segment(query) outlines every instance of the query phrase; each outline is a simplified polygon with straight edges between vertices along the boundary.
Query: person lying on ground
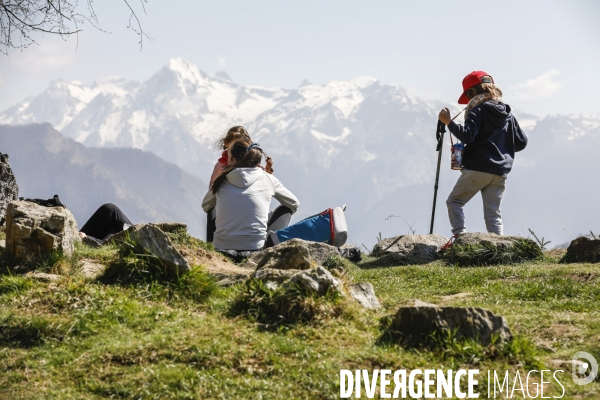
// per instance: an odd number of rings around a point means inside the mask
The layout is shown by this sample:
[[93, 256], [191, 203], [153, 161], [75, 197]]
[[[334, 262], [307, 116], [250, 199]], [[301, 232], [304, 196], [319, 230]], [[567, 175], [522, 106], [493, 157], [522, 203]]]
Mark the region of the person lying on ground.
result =
[[[253, 252], [261, 250], [264, 246], [268, 231], [275, 231], [288, 225], [292, 214], [296, 212], [299, 206], [299, 201], [279, 180], [260, 166], [264, 153], [259, 144], [245, 141], [237, 141], [228, 148], [228, 165], [223, 168], [210, 187], [203, 200], [202, 207], [206, 212], [216, 207], [216, 227], [214, 234], [213, 244], [216, 249], [229, 255], [237, 261], [247, 257]], [[273, 197], [282, 204], [269, 214], [270, 202]]]
[[79, 234], [82, 239], [89, 238], [88, 241], [90, 241], [97, 245], [102, 243], [109, 236], [120, 232], [133, 225], [126, 215], [115, 205], [110, 203], [106, 203], [99, 207], [83, 226], [80, 230]]
[[458, 100], [459, 104], [467, 104], [464, 126], [452, 122], [449, 109], [445, 108], [440, 111], [439, 118], [457, 138], [465, 144], [461, 174], [447, 200], [448, 212], [454, 238], [466, 231], [463, 207], [476, 193], [481, 192], [484, 209], [484, 218], [488, 232], [503, 235], [503, 227], [500, 210], [500, 206], [505, 187], [507, 175], [512, 169], [515, 154], [526, 147], [528, 140], [511, 111], [511, 107], [502, 102], [502, 91], [494, 84], [493, 77], [482, 71], [474, 71], [463, 78], [463, 93]]

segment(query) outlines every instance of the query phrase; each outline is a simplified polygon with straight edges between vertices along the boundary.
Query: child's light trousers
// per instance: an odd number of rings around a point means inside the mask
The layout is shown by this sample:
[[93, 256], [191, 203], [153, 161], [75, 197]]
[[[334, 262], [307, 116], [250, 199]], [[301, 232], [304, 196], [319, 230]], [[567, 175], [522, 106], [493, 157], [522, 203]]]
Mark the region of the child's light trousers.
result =
[[485, 221], [488, 232], [503, 235], [503, 229], [500, 206], [505, 187], [506, 178], [501, 176], [483, 172], [462, 169], [461, 174], [446, 202], [453, 234], [460, 234], [466, 232], [465, 221], [465, 217], [463, 209], [464, 206], [476, 193], [481, 192], [483, 203]]

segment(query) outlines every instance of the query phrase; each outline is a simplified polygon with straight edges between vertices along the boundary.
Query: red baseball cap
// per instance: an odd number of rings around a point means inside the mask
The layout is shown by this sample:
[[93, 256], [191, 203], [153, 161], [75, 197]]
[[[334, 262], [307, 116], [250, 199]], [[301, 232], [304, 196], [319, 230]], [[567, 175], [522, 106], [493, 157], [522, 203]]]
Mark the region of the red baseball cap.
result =
[[473, 71], [464, 78], [462, 82], [463, 89], [463, 93], [460, 97], [458, 101], [459, 104], [468, 104], [469, 100], [465, 93], [469, 89], [479, 84], [484, 83], [494, 83], [493, 78], [487, 73], [483, 71]]

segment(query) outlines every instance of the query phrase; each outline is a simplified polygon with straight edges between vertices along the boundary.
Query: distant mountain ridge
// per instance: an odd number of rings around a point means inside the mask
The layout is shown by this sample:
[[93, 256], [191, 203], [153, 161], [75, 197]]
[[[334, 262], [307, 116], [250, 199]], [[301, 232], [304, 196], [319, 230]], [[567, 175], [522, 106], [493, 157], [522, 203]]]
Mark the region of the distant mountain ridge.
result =
[[[372, 245], [378, 232], [388, 236], [408, 231], [400, 219], [385, 219], [391, 215], [401, 216], [415, 225], [420, 233], [428, 230], [436, 160], [434, 133], [439, 109], [448, 105], [455, 114], [461, 110], [445, 103], [419, 99], [397, 85], [385, 84], [372, 77], [361, 77], [348, 81], [333, 81], [322, 86], [304, 82], [296, 89], [265, 88], [235, 84], [223, 74], [214, 76], [201, 71], [194, 65], [180, 58], [171, 60], [146, 82], [134, 82], [116, 78], [100, 79], [89, 85], [71, 82], [53, 82], [46, 91], [0, 113], [0, 123], [15, 124], [48, 121], [60, 128], [62, 134], [90, 147], [131, 147], [149, 151], [206, 181], [218, 156], [213, 147], [214, 141], [232, 125], [243, 124], [275, 161], [275, 173], [300, 199], [302, 205], [295, 220], [335, 205], [348, 204], [347, 218], [351, 229], [350, 242]], [[557, 243], [568, 239], [565, 230], [587, 232], [589, 223], [600, 223], [600, 213], [586, 202], [589, 196], [597, 196], [599, 190], [572, 188], [572, 193], [583, 193], [572, 200], [568, 210], [547, 200], [554, 197], [547, 190], [575, 184], [574, 176], [588, 176], [596, 156], [590, 152], [600, 144], [600, 114], [566, 116], [552, 115], [541, 118], [514, 110], [520, 124], [530, 136], [530, 144], [524, 152], [518, 154], [503, 204], [507, 233], [527, 235], [530, 226]], [[448, 169], [448, 138], [446, 134], [435, 232], [449, 234], [444, 200], [459, 174]], [[483, 230], [480, 200], [475, 199], [467, 206], [468, 230]], [[587, 216], [581, 221], [571, 221], [574, 214]]]
[[20, 196], [31, 198], [50, 198], [56, 193], [72, 212], [80, 228], [100, 205], [109, 202], [118, 205], [134, 223], [148, 222], [177, 221], [187, 223], [190, 231], [197, 236], [204, 236], [206, 218], [201, 208], [201, 202], [206, 191], [206, 185], [192, 175], [148, 152], [136, 149], [120, 148], [88, 148], [63, 136], [48, 124], [32, 124], [20, 126], [0, 126], [0, 149], [10, 157], [9, 161], [18, 183]]

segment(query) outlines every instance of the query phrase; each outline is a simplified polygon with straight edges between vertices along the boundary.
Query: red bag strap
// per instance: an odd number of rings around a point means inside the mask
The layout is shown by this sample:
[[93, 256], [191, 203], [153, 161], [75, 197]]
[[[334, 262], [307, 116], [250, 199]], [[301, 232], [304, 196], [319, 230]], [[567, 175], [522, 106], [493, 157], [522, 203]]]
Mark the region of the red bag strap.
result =
[[329, 208], [328, 209], [322, 212], [321, 215], [325, 215], [328, 214], [330, 218], [330, 239], [331, 243], [329, 244], [333, 245], [334, 241], [334, 228], [333, 213], [333, 209]]

